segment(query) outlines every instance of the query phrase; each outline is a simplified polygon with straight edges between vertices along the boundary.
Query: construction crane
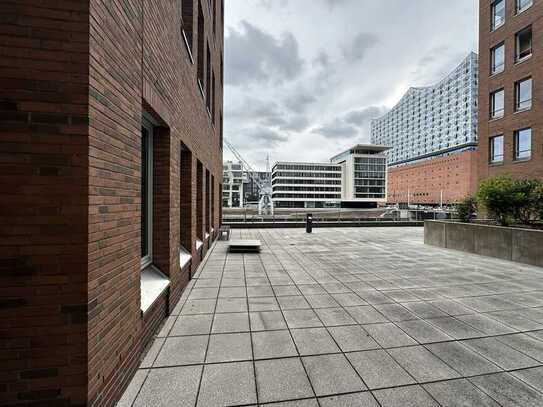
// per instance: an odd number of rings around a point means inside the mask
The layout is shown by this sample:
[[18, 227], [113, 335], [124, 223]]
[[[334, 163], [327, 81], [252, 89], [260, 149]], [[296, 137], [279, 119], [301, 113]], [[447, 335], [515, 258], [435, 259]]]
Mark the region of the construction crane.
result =
[[258, 211], [259, 215], [265, 214], [270, 215], [274, 215], [274, 206], [272, 196], [271, 176], [269, 160], [269, 155], [267, 158], [267, 169], [266, 167], [267, 175], [266, 180], [263, 184], [254, 174], [256, 173], [252, 167], [229, 141], [225, 140], [223, 141], [233, 154], [237, 160], [241, 162], [243, 167], [247, 169], [248, 175], [254, 183], [258, 186], [260, 193], [258, 207]]

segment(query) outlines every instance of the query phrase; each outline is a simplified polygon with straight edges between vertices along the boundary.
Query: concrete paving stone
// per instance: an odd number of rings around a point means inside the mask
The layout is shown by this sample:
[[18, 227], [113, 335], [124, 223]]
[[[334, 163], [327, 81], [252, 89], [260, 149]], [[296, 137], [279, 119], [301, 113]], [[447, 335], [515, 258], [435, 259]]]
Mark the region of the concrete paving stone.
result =
[[270, 286], [270, 284], [267, 278], [268, 277], [250, 277], [248, 272], [247, 274], [246, 272], [246, 283], [247, 287], [264, 286]]
[[499, 403], [505, 406], [540, 407], [543, 405], [543, 394], [514, 377], [508, 373], [498, 373], [489, 375], [475, 377], [470, 379], [471, 382]]
[[442, 407], [502, 407], [491, 398], [468, 381], [464, 379], [459, 379], [427, 384], [422, 386], [432, 395], [434, 399], [438, 401]]
[[435, 307], [436, 307], [447, 314], [451, 316], [468, 315], [474, 314], [477, 312], [475, 310], [471, 309], [460, 303], [450, 299], [440, 299], [436, 300], [430, 301], [428, 303]]
[[264, 403], [269, 402], [293, 400], [303, 398], [316, 397], [312, 389], [301, 361], [299, 358], [287, 358], [283, 359], [276, 359], [255, 361], [256, 373], [256, 378], [259, 402]]
[[369, 290], [366, 289], [362, 290], [354, 290], [363, 300], [372, 305], [381, 304], [394, 303], [394, 300], [387, 296], [376, 290]]
[[215, 314], [212, 327], [212, 333], [224, 333], [245, 332], [249, 332], [249, 322], [248, 313], [225, 313], [223, 314]]
[[345, 307], [346, 311], [360, 324], [380, 323], [389, 321], [372, 306], [356, 306], [354, 307]]
[[292, 329], [291, 332], [300, 355], [314, 355], [328, 353], [339, 353], [340, 350], [334, 341], [332, 337], [325, 328], [306, 328], [304, 329]]
[[273, 285], [272, 287], [274, 292], [277, 297], [286, 296], [297, 295], [301, 295], [301, 293], [298, 288], [294, 285]]
[[139, 367], [140, 369], [144, 368], [148, 368], [153, 366], [154, 361], [156, 358], [165, 341], [165, 338], [158, 338], [153, 341]]
[[424, 319], [445, 317], [448, 316], [445, 312], [427, 302], [409, 302], [401, 304], [411, 312], [417, 316]]
[[245, 299], [247, 296], [246, 288], [243, 286], [236, 287], [232, 287], [226, 286], [228, 287], [221, 287], [219, 293], [219, 298], [241, 298]]
[[210, 336], [206, 359], [206, 363], [211, 363], [226, 362], [248, 360], [252, 360], [252, 353], [251, 338], [249, 333], [233, 333], [229, 334], [218, 334]]
[[435, 355], [464, 376], [471, 376], [499, 372], [503, 370], [496, 365], [469, 348], [457, 342], [446, 342], [427, 345], [425, 347]]
[[341, 395], [337, 395], [321, 398], [319, 400], [321, 407], [379, 407], [379, 405], [374, 398], [370, 392], [360, 392], [362, 393], [357, 393]]
[[160, 369], [154, 369], [150, 371], [132, 407], [146, 407], [150, 406], [157, 407], [168, 407], [173, 405], [183, 407], [191, 407], [195, 405], [198, 391], [198, 387], [202, 370], [202, 366], [185, 366], [181, 367], [176, 367]]
[[324, 325], [328, 327], [332, 326], [351, 325], [356, 324], [356, 321], [342, 308], [320, 308], [314, 310]]
[[453, 338], [437, 328], [425, 321], [421, 320], [413, 320], [409, 321], [396, 322], [396, 325], [404, 331], [411, 337], [417, 341], [422, 344], [445, 341], [453, 340]]
[[223, 288], [234, 288], [238, 287], [243, 288], [245, 287], [245, 282], [243, 277], [236, 278], [232, 278], [224, 277], [221, 282], [221, 292]]
[[425, 348], [421, 346], [396, 348], [389, 350], [390, 355], [407, 371], [420, 383], [441, 380], [451, 379], [460, 377], [460, 374], [448, 366]]
[[143, 384], [147, 377], [149, 370], [147, 369], [140, 369], [136, 371], [136, 372], [130, 383], [120, 399], [116, 405], [116, 407], [131, 407], [135, 400]]
[[411, 293], [415, 295], [422, 300], [429, 301], [442, 299], [442, 296], [438, 288], [419, 288], [417, 289], [410, 289]]
[[281, 329], [286, 329], [287, 327], [286, 323], [281, 312], [279, 311], [259, 311], [255, 312], [250, 312], [249, 315], [250, 317], [251, 331], [263, 331]]
[[198, 279], [197, 279], [194, 285], [194, 288], [204, 288], [215, 287], [219, 287], [220, 283], [220, 278], [200, 278]]
[[206, 365], [204, 368], [197, 405], [199, 407], [229, 406], [255, 403], [257, 402], [254, 370], [252, 362], [238, 362], [232, 363]]
[[274, 297], [275, 295], [273, 291], [271, 286], [248, 286], [247, 289], [247, 296], [250, 297]]
[[528, 335], [524, 334], [515, 334], [513, 335], [506, 335], [497, 337], [498, 340], [519, 351], [543, 363], [543, 342]]
[[280, 310], [279, 306], [275, 297], [249, 297], [249, 309], [251, 312], [260, 311], [276, 311]]
[[181, 315], [202, 314], [210, 314], [214, 312], [216, 303], [216, 299], [204, 299], [200, 300], [187, 300], [182, 308], [180, 313]]
[[528, 335], [532, 337], [541, 341], [543, 341], [543, 330], [537, 330], [539, 331], [535, 331], [527, 332], [527, 336]]
[[281, 358], [293, 356], [298, 356], [294, 343], [288, 330], [280, 330], [278, 331], [269, 331], [253, 332], [252, 336], [254, 355], [254, 359]]
[[341, 326], [328, 328], [328, 330], [343, 352], [361, 351], [379, 348], [379, 344], [372, 338], [366, 330], [357, 325], [353, 325], [351, 326]]
[[363, 327], [378, 344], [385, 348], [400, 347], [404, 346], [417, 345], [416, 341], [404, 332], [393, 323], [385, 323], [381, 324], [375, 324], [363, 325]]
[[413, 314], [400, 304], [378, 304], [373, 306], [390, 321], [395, 322], [417, 319], [419, 318]]
[[316, 295], [306, 295], [305, 297], [309, 304], [315, 309], [320, 308], [324, 308], [339, 307], [339, 305], [331, 295], [327, 294], [318, 294]]
[[524, 369], [511, 372], [511, 374], [526, 383], [543, 393], [543, 367], [536, 367], [534, 368]]
[[476, 338], [481, 337], [486, 335], [484, 333], [476, 329], [470, 325], [463, 322], [453, 317], [446, 317], [442, 318], [435, 318], [425, 320], [438, 328], [447, 334], [455, 339], [465, 339]]
[[321, 286], [317, 284], [299, 284], [298, 287], [301, 292], [305, 295], [326, 294], [326, 293], [325, 289]]
[[333, 294], [347, 293], [351, 292], [351, 289], [349, 288], [344, 284], [340, 282], [333, 282], [329, 283], [323, 283], [321, 284], [322, 286], [328, 293]]
[[211, 326], [213, 319], [213, 314], [201, 314], [199, 315], [180, 315], [170, 331], [170, 336], [200, 335], [210, 334]]
[[500, 311], [498, 312], [491, 312], [487, 314], [489, 316], [495, 319], [504, 324], [512, 327], [518, 330], [524, 331], [531, 330], [537, 330], [543, 328], [543, 324], [526, 318], [521, 314], [517, 312], [511, 311]]
[[539, 365], [539, 362], [512, 348], [504, 343], [499, 341], [495, 338], [483, 338], [479, 339], [461, 341], [462, 344], [466, 345], [505, 370], [511, 370], [532, 367]]
[[492, 312], [496, 311], [509, 310], [515, 308], [516, 306], [515, 304], [505, 300], [499, 296], [481, 296], [483, 297], [478, 297], [462, 298], [457, 300], [468, 307], [473, 309], [478, 312]]
[[168, 336], [170, 331], [174, 324], [177, 319], [178, 315], [170, 315], [164, 322], [159, 332], [156, 336], [159, 338]]
[[216, 311], [218, 313], [248, 312], [247, 299], [245, 298], [219, 298], [217, 302], [217, 306]]
[[334, 293], [336, 294], [331, 294], [332, 296], [341, 306], [346, 307], [365, 305], [367, 305], [367, 302], [363, 300], [357, 295], [354, 293]]
[[367, 386], [371, 389], [374, 389], [406, 385], [415, 383], [412, 377], [384, 350], [371, 350], [368, 351], [349, 353], [345, 355], [350, 361]]
[[323, 326], [319, 319], [316, 313], [311, 309], [306, 309], [304, 310], [285, 310], [283, 313], [287, 323], [290, 329], [299, 328], [318, 327]]
[[201, 335], [199, 336], [171, 337], [165, 339], [163, 346], [153, 364], [154, 367], [173, 366], [196, 364], [203, 363], [204, 361], [209, 335]]
[[358, 375], [343, 354], [336, 354], [334, 355], [327, 355], [303, 357], [302, 360], [316, 395], [323, 396], [360, 391], [367, 389]]
[[382, 407], [441, 407], [421, 386], [414, 385], [416, 386], [410, 386], [373, 391], [374, 396], [376, 397]]
[[217, 287], [213, 287], [215, 288], [193, 288], [191, 291], [189, 295], [188, 300], [204, 299], [215, 299], [218, 295], [219, 288]]
[[318, 403], [316, 398], [310, 398], [312, 399], [295, 400], [282, 402], [272, 403], [266, 404], [266, 406], [281, 407], [319, 407], [319, 403]]
[[420, 301], [420, 299], [409, 291], [405, 290], [383, 290], [382, 293], [392, 299], [396, 302], [400, 303], [414, 301]]
[[457, 319], [468, 324], [482, 332], [487, 335], [499, 335], [516, 332], [516, 330], [501, 323], [483, 314], [475, 314], [471, 315], [466, 315], [456, 316]]
[[311, 308], [309, 304], [302, 295], [296, 295], [294, 296], [285, 296], [277, 297], [277, 300], [281, 309], [283, 310], [300, 309], [307, 309]]

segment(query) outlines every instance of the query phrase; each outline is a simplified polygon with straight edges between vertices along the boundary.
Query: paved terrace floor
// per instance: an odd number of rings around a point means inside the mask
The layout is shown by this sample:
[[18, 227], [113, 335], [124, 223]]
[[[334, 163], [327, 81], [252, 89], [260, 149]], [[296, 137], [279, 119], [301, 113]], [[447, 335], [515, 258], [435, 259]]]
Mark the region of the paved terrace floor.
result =
[[394, 406], [405, 407], [444, 406], [543, 406], [543, 269], [425, 246], [421, 228], [316, 229], [310, 236], [297, 229], [236, 230], [235, 237], [262, 239], [262, 254], [227, 254], [225, 242], [218, 242], [157, 337], [120, 404], [124, 406], [196, 406], [263, 405], [303, 407], [320, 406]]

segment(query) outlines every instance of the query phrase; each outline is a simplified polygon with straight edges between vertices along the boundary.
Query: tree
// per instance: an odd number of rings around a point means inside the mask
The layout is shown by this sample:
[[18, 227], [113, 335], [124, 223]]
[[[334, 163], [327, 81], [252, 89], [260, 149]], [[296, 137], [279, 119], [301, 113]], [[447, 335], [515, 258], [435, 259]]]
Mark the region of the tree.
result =
[[479, 203], [485, 207], [490, 217], [496, 220], [501, 226], [507, 226], [511, 224], [515, 218], [515, 207], [514, 203], [517, 199], [516, 196], [517, 192], [515, 186], [515, 182], [512, 177], [508, 176], [499, 176], [486, 179], [480, 185], [477, 194], [477, 199]]
[[457, 215], [462, 222], [470, 223], [476, 216], [477, 210], [477, 201], [475, 197], [469, 196], [459, 203], [456, 206]]

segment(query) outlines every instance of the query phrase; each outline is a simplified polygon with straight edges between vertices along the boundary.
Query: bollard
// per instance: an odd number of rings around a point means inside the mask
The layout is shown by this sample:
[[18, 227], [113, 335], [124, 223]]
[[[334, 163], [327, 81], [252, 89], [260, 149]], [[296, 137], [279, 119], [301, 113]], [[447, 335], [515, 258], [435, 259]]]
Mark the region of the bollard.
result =
[[306, 217], [306, 233], [312, 233], [312, 214], [307, 214]]

